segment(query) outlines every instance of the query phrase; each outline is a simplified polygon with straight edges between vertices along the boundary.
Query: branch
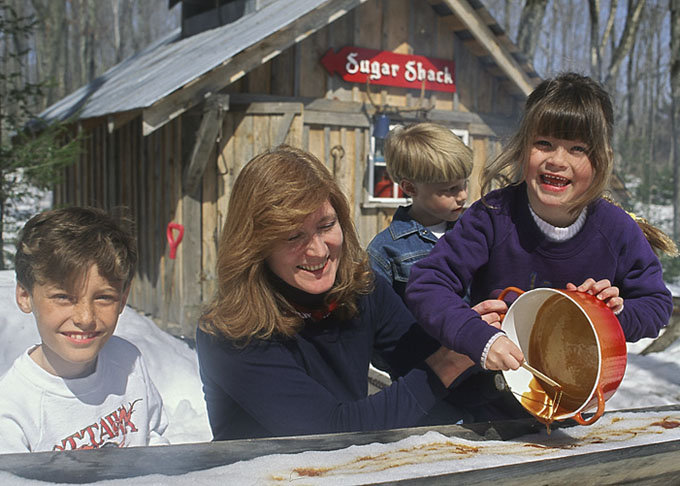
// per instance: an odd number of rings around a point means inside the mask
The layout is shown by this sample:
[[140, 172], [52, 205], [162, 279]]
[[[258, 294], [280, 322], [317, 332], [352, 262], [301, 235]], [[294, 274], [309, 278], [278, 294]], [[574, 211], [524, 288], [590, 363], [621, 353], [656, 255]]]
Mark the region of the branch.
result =
[[646, 0], [638, 0], [633, 12], [628, 11], [624, 30], [619, 43], [614, 52], [605, 81], [605, 85], [609, 85], [616, 76], [623, 60], [629, 51], [635, 36], [641, 19], [641, 15], [646, 2]]

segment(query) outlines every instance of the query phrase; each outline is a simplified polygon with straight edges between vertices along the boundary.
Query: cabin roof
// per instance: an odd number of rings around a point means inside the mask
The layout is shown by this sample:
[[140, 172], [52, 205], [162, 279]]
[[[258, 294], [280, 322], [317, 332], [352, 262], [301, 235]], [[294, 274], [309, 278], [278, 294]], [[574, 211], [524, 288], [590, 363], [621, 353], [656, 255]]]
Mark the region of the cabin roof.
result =
[[[166, 107], [156, 108], [161, 114], [156, 113], [145, 127], [146, 134], [212, 94], [237, 80], [251, 69], [273, 58], [285, 49], [309, 36], [367, 0], [277, 0], [229, 24], [182, 39], [178, 28], [112, 68], [99, 77], [44, 110], [40, 117], [46, 120], [87, 119], [155, 108], [167, 97], [174, 96], [178, 99]], [[516, 48], [481, 3], [477, 0], [426, 0], [438, 14], [450, 20], [449, 25], [472, 51], [492, 72], [494, 76], [507, 78], [513, 92], [524, 97], [535, 86], [538, 76], [528, 62], [519, 55]], [[251, 52], [249, 63], [234, 59], [236, 55], [247, 56]], [[202, 81], [212, 75], [210, 83]], [[176, 94], [185, 89], [184, 97]], [[274, 33], [289, 33], [287, 37]]]
[[40, 116], [47, 119], [65, 119], [75, 115], [79, 118], [90, 118], [147, 107], [230, 59], [239, 52], [263, 40], [271, 33], [283, 29], [294, 20], [325, 3], [329, 0], [279, 0], [228, 25], [200, 33], [181, 40], [179, 28], [113, 67], [96, 79], [46, 109]]

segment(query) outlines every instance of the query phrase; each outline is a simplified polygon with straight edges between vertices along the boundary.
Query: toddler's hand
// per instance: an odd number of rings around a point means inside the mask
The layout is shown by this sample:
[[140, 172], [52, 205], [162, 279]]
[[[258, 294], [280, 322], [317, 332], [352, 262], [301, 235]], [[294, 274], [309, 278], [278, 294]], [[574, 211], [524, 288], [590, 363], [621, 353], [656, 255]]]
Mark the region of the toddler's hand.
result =
[[501, 336], [493, 343], [489, 351], [484, 364], [486, 369], [493, 370], [501, 370], [518, 369], [525, 358], [520, 348], [516, 345], [506, 336]]
[[488, 324], [499, 329], [501, 328], [501, 320], [500, 322], [501, 315], [507, 314], [508, 306], [504, 301], [496, 299], [490, 299], [479, 303], [471, 308], [479, 313], [481, 318]]
[[597, 281], [591, 278], [589, 278], [579, 286], [569, 283], [567, 285], [567, 290], [574, 290], [582, 292], [586, 292], [602, 301], [616, 314], [620, 313], [624, 305], [624, 299], [619, 296], [619, 291], [618, 287], [612, 286], [610, 281], [608, 279], [604, 279]]

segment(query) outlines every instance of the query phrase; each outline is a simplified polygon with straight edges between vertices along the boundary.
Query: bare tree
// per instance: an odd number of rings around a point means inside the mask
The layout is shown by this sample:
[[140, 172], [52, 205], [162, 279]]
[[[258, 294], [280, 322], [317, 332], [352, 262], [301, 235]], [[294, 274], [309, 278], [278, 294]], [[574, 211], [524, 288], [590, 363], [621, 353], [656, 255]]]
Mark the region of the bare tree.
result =
[[628, 5], [628, 12], [623, 32], [614, 52], [607, 74], [604, 80], [606, 84], [610, 84], [615, 77], [624, 58], [627, 56], [637, 32], [641, 16], [646, 0], [637, 0], [637, 3], [633, 0], [629, 0]]
[[669, 0], [670, 14], [670, 47], [671, 51], [670, 68], [671, 101], [672, 151], [674, 185], [673, 196], [673, 207], [674, 211], [673, 222], [673, 235], [676, 242], [680, 237], [680, 0]]
[[[602, 9], [600, 0], [588, 0], [588, 7], [591, 28], [590, 33], [590, 58], [591, 74], [597, 79], [602, 81], [611, 90], [621, 64], [631, 50], [637, 31], [646, 0], [628, 0], [625, 25], [618, 43], [613, 35], [614, 23], [618, 9], [618, 0], [611, 0], [610, 4], [609, 13], [602, 36], [600, 38], [600, 17]], [[607, 67], [603, 66], [603, 52], [610, 40], [612, 53]]]
[[520, 50], [530, 59], [534, 58], [543, 20], [544, 19], [548, 0], [526, 0], [521, 14], [518, 34], [517, 39], [517, 43]]

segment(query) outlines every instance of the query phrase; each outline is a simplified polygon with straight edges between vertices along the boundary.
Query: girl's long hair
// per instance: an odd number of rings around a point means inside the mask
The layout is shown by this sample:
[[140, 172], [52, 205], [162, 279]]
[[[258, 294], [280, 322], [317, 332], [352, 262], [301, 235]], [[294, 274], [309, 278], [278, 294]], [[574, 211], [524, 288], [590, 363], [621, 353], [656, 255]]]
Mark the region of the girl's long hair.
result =
[[593, 181], [590, 187], [574, 204], [569, 212], [577, 214], [590, 203], [602, 196], [608, 184], [613, 168], [613, 150], [611, 146], [614, 116], [610, 97], [600, 84], [588, 77], [574, 73], [564, 73], [539, 84], [527, 99], [524, 114], [518, 130], [498, 157], [489, 163], [481, 175], [482, 194], [486, 194], [496, 186], [519, 185], [524, 179], [533, 142], [536, 136], [548, 136], [569, 140], [578, 140], [585, 143], [589, 147], [588, 156], [594, 171]]
[[199, 327], [207, 333], [244, 342], [257, 338], [267, 339], [275, 335], [291, 336], [301, 328], [303, 321], [280, 293], [271, 285], [265, 261], [276, 244], [283, 241], [325, 202], [329, 201], [335, 210], [344, 236], [344, 240], [335, 283], [326, 296], [327, 303], [334, 301], [337, 305], [334, 314], [344, 319], [356, 315], [358, 296], [372, 291], [373, 279], [367, 257], [361, 246], [350, 215], [349, 203], [326, 167], [313, 154], [288, 146], [281, 146], [255, 157], [245, 165], [235, 181], [230, 198], [226, 220], [219, 242], [217, 267], [218, 281], [217, 295], [199, 322]]

